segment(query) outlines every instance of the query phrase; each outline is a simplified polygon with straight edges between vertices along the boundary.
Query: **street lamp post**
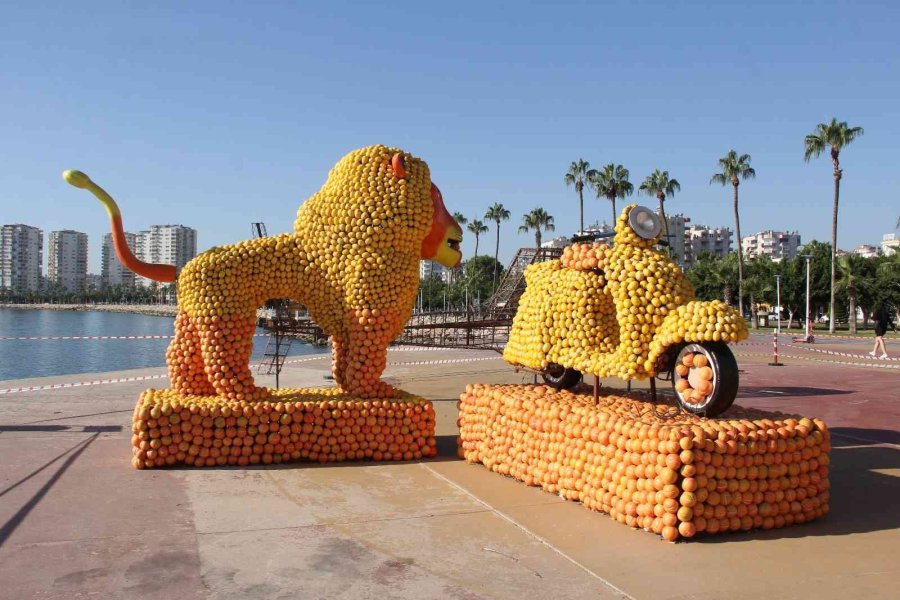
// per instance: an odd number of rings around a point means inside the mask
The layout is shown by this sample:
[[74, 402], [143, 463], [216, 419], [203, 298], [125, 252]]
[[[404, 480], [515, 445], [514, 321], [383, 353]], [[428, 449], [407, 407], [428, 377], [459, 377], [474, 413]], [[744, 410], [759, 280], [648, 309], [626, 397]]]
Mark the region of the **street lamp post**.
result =
[[777, 297], [776, 301], [777, 305], [776, 309], [777, 311], [777, 332], [780, 336], [781, 307], [780, 298], [780, 274], [776, 274], [776, 283]]

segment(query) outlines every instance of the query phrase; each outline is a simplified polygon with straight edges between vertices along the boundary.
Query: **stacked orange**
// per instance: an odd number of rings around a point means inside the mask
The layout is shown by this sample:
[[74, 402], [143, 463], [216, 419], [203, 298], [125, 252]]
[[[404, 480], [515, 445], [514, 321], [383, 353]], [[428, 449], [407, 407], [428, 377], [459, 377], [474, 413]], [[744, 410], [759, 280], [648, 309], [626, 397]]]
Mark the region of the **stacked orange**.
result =
[[611, 249], [609, 245], [601, 243], [574, 243], [564, 248], [560, 261], [563, 267], [574, 269], [580, 271], [589, 271], [593, 269], [607, 269]]
[[778, 528], [809, 521], [828, 513], [830, 435], [820, 419], [797, 418], [734, 406], [723, 419], [705, 419], [680, 412], [673, 402], [648, 403], [634, 397], [604, 396], [595, 407], [590, 397], [544, 386], [502, 385], [468, 385], [459, 402], [459, 456], [568, 499], [581, 501], [588, 509], [604, 512], [623, 524], [651, 531], [670, 541], [705, 533]]
[[150, 390], [143, 393], [134, 411], [132, 440], [133, 466], [139, 469], [178, 465], [210, 466], [264, 464], [298, 461], [337, 462], [351, 460], [413, 460], [436, 455], [435, 413], [429, 401], [402, 391], [392, 400], [363, 400], [346, 395], [335, 389], [296, 389], [270, 390], [266, 399], [250, 402], [192, 395], [184, 396], [172, 390]]

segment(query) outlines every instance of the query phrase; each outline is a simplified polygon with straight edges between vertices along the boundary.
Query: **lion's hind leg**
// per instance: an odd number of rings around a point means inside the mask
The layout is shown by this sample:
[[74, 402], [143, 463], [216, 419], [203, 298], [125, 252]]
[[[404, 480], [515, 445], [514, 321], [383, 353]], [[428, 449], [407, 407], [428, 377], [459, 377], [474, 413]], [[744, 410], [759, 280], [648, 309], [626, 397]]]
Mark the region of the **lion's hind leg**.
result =
[[174, 322], [175, 335], [166, 352], [169, 379], [173, 390], [182, 395], [215, 395], [215, 390], [208, 378], [204, 368], [204, 360], [201, 350], [200, 339], [196, 328], [192, 320], [186, 313], [179, 311]]

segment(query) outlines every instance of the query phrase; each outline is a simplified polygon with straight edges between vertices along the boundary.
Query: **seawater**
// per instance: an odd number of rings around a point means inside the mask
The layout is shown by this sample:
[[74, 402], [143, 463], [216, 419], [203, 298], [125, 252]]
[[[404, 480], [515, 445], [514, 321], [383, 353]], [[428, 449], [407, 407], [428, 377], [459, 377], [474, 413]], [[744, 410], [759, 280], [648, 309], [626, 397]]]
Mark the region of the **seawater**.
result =
[[[165, 366], [165, 352], [170, 339], [128, 340], [0, 340], [0, 380], [5, 380], [68, 374], [90, 373]], [[0, 337], [89, 336], [173, 335], [173, 318], [135, 314], [88, 311], [0, 309]], [[288, 355], [304, 355], [324, 353], [326, 349], [294, 340]], [[267, 338], [254, 337], [253, 369], [264, 353]], [[265, 333], [259, 328], [256, 333]]]

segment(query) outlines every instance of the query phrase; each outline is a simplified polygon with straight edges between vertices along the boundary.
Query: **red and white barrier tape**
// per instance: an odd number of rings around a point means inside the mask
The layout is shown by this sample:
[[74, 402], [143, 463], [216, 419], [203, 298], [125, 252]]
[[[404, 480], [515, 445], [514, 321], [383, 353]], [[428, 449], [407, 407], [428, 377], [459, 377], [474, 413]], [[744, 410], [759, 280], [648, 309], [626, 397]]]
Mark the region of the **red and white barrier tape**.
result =
[[[166, 379], [169, 375], [162, 374], [158, 375], [151, 375], [80, 382], [74, 382], [13, 388], [0, 389], [0, 395], [26, 392], [54, 390], [98, 385], [124, 383], [158, 379]], [[458, 359], [443, 359], [428, 361], [390, 362], [386, 366], [396, 366], [435, 365], [474, 362], [489, 360], [497, 360], [503, 358], [498, 356]], [[284, 363], [298, 364], [327, 358], [331, 356], [324, 354], [319, 356], [288, 360]]]
[[[0, 341], [25, 341], [68, 340], [135, 340], [158, 339], [172, 339], [174, 335], [135, 335], [133, 336], [44, 336], [22, 337], [16, 337], [8, 336], [0, 337]], [[254, 334], [254, 337], [267, 337], [269, 334]]]
[[900, 362], [900, 358], [896, 357], [879, 358], [868, 355], [864, 355], [840, 352], [831, 350], [810, 347], [793, 344], [789, 344], [790, 347], [809, 352], [815, 352], [832, 355], [840, 356], [863, 359], [878, 360], [884, 360]]
[[[900, 369], [900, 365], [866, 363], [843, 361], [822, 359], [810, 357], [793, 355], [781, 355], [781, 359], [794, 359], [836, 365], [841, 365], [857, 367], [887, 369]], [[767, 357], [771, 356], [770, 354], [756, 353], [740, 353], [736, 355], [742, 357]], [[780, 361], [784, 364], [784, 360]]]
[[78, 382], [73, 382], [14, 388], [0, 389], [0, 395], [33, 391], [42, 391], [81, 387], [107, 384], [122, 383], [168, 378], [168, 375], [163, 374], [161, 375], [151, 375], [112, 379], [108, 379]]

